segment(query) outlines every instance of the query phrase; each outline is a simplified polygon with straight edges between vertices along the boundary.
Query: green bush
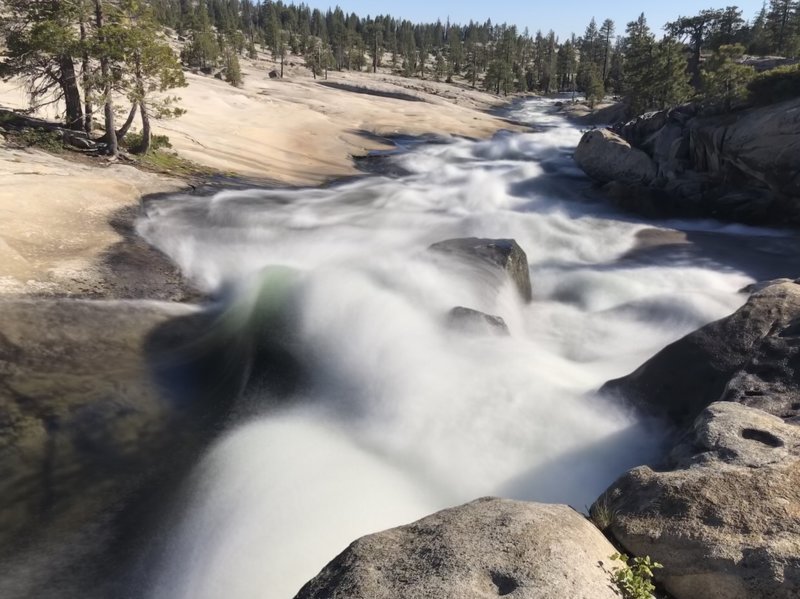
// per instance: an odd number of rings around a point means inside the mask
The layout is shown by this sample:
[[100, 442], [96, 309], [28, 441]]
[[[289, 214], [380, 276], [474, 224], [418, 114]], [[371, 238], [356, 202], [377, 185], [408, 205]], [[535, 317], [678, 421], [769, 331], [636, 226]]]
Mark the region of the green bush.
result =
[[800, 97], [800, 65], [794, 65], [781, 67], [764, 72], [756, 76], [747, 86], [750, 96], [750, 100], [757, 105], [764, 105]]
[[626, 554], [615, 553], [610, 559], [622, 562], [622, 566], [615, 570], [612, 575], [613, 582], [622, 594], [624, 599], [653, 599], [655, 588], [652, 582], [653, 570], [663, 568], [661, 564], [651, 561], [650, 556], [629, 558]]
[[[166, 148], [168, 149], [173, 148], [167, 135], [152, 135], [150, 152], [154, 152]], [[122, 141], [122, 146], [130, 150], [134, 150], [142, 145], [142, 135], [139, 133], [128, 133]]]
[[42, 129], [25, 129], [13, 135], [12, 139], [19, 145], [25, 147], [33, 147], [54, 153], [60, 153], [64, 151], [63, 137], [61, 133], [57, 131], [50, 131]]

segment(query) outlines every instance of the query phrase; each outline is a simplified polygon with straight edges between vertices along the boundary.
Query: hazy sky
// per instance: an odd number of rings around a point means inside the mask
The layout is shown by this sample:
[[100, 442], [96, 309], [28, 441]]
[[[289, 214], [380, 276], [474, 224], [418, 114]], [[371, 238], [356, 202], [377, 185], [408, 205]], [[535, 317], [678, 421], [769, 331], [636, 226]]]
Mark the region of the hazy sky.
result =
[[[667, 21], [674, 20], [677, 16], [694, 14], [704, 8], [716, 8], [732, 5], [738, 5], [743, 11], [745, 19], [751, 19], [761, 7], [763, 0], [712, 0], [708, 2], [693, 0], [640, 0], [636, 2], [577, 0], [399, 0], [339, 0], [338, 5], [347, 12], [354, 12], [362, 16], [380, 14], [389, 14], [414, 21], [434, 21], [438, 18], [444, 22], [449, 16], [451, 20], [463, 23], [471, 19], [482, 22], [489, 18], [494, 22], [507, 22], [523, 29], [527, 26], [531, 31], [552, 29], [562, 38], [573, 32], [580, 35], [593, 15], [600, 22], [606, 18], [615, 20], [618, 33], [623, 33], [626, 24], [644, 12], [652, 29], [658, 33]], [[310, 7], [324, 9], [337, 5], [337, 1], [304, 0]]]

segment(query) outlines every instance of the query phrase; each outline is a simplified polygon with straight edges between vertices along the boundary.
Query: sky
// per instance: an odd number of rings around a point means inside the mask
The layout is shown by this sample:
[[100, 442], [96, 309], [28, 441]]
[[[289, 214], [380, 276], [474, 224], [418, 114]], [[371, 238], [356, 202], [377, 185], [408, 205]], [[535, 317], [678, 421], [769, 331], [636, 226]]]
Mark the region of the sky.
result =
[[618, 35], [623, 33], [627, 22], [634, 20], [643, 11], [652, 29], [658, 33], [666, 22], [673, 20], [682, 15], [692, 15], [705, 8], [720, 8], [731, 5], [737, 5], [742, 9], [744, 18], [750, 20], [760, 9], [764, 0], [711, 0], [699, 2], [695, 0], [641, 0], [637, 2], [577, 0], [399, 0], [305, 0], [306, 5], [324, 10], [337, 4], [346, 12], [354, 12], [360, 16], [386, 14], [416, 22], [435, 22], [437, 18], [445, 22], [448, 17], [454, 22], [466, 23], [471, 19], [480, 23], [491, 17], [493, 23], [505, 22], [517, 25], [521, 31], [527, 26], [533, 34], [538, 28], [546, 31], [552, 28], [562, 40], [573, 33], [581, 35], [593, 15], [599, 24], [606, 18], [614, 19]]

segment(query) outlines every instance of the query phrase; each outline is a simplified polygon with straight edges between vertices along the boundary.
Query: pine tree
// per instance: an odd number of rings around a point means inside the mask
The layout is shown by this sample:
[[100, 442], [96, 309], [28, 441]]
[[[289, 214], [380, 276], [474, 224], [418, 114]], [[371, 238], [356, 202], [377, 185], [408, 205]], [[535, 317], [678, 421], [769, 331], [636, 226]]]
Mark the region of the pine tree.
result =
[[797, 4], [792, 0], [771, 0], [769, 9], [766, 15], [765, 27], [766, 33], [770, 46], [770, 50], [782, 56], [791, 56], [795, 54], [797, 49], [797, 33], [794, 27], [794, 18], [797, 11]]
[[159, 29], [152, 9], [148, 3], [142, 0], [121, 0], [115, 15], [116, 36], [117, 42], [123, 46], [123, 71], [127, 74], [116, 84], [127, 91], [127, 95], [134, 108], [138, 105], [142, 126], [142, 142], [134, 151], [145, 154], [150, 150], [152, 142], [152, 131], [151, 118], [171, 118], [181, 115], [184, 111], [177, 106], [179, 98], [163, 95], [166, 91], [187, 85], [180, 64], [169, 45], [159, 37]]
[[604, 86], [608, 86], [609, 71], [611, 64], [611, 59], [613, 51], [612, 43], [615, 31], [615, 25], [614, 21], [610, 19], [605, 19], [601, 27], [599, 34], [602, 45], [602, 69], [601, 76]]
[[745, 50], [744, 46], [738, 45], [727, 45], [719, 48], [703, 65], [703, 89], [706, 100], [715, 103], [720, 103], [727, 110], [731, 110], [735, 102], [743, 100], [747, 94], [747, 84], [755, 77], [755, 69], [751, 66], [742, 65], [738, 62], [742, 57]]
[[4, 60], [0, 64], [0, 78], [21, 77], [26, 83], [32, 107], [38, 107], [47, 103], [63, 101], [65, 105], [65, 123], [70, 128], [80, 130], [84, 128], [83, 110], [74, 57], [81, 56], [86, 45], [78, 38], [79, 6], [72, 2], [53, 0], [47, 2], [26, 0], [5, 0], [0, 21], [0, 34], [5, 42]]

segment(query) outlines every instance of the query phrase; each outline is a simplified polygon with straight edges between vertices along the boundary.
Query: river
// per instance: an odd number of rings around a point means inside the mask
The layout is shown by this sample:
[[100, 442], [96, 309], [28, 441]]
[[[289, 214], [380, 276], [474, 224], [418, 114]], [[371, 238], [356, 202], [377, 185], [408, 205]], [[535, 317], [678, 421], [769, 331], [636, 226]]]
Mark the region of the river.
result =
[[[234, 297], [268, 281], [280, 281], [279, 309], [289, 316], [291, 346], [308, 367], [308, 379], [299, 391], [278, 401], [252, 390], [242, 410], [196, 468], [160, 544], [151, 549], [160, 556], [147, 593], [153, 599], [289, 599], [332, 558], [358, 536], [408, 522], [442, 508], [488, 495], [570, 504], [583, 511], [622, 471], [658, 457], [663, 431], [593, 393], [604, 381], [626, 374], [675, 339], [738, 308], [747, 298], [738, 291], [763, 273], [751, 267], [765, 262], [772, 245], [782, 243], [783, 233], [714, 222], [644, 222], [621, 214], [601, 200], [570, 157], [582, 132], [553, 112], [552, 100], [527, 100], [510, 109], [509, 117], [533, 125], [531, 134], [500, 133], [488, 141], [455, 140], [448, 143], [404, 143], [404, 150], [381, 159], [381, 172], [323, 188], [224, 191], [212, 196], [180, 195], [150, 203], [137, 229], [150, 242], [167, 253], [200, 288], [213, 295]], [[467, 236], [516, 239], [529, 258], [534, 302], [522, 303], [510, 284], [498, 289], [466, 275], [426, 250], [434, 242]], [[512, 333], [507, 337], [470, 334], [448, 328], [445, 316], [453, 306], [465, 306], [503, 317]]]

